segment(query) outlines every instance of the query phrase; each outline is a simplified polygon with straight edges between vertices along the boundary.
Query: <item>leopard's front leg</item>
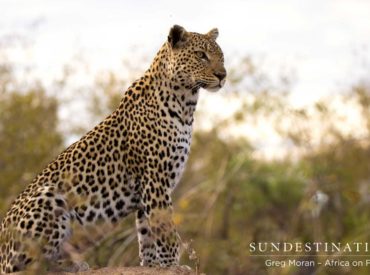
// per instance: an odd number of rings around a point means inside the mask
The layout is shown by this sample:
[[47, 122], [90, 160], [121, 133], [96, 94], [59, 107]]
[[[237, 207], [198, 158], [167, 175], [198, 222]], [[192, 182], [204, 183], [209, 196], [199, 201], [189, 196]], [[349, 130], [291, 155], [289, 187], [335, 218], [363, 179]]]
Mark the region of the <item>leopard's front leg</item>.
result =
[[149, 220], [145, 214], [143, 210], [138, 210], [136, 216], [136, 223], [138, 238], [139, 245], [139, 249], [140, 265], [143, 266], [154, 266], [159, 265], [156, 255], [156, 249], [154, 237], [150, 227]]
[[[168, 194], [162, 194], [164, 195], [154, 197], [143, 202], [144, 209], [137, 212], [136, 224], [137, 226], [140, 254], [141, 264], [149, 266], [159, 265], [164, 267], [169, 266], [179, 265], [180, 253], [180, 239], [176, 230], [172, 217], [172, 205], [171, 200]], [[158, 194], [156, 191], [153, 195]], [[148, 194], [146, 191], [144, 194]]]

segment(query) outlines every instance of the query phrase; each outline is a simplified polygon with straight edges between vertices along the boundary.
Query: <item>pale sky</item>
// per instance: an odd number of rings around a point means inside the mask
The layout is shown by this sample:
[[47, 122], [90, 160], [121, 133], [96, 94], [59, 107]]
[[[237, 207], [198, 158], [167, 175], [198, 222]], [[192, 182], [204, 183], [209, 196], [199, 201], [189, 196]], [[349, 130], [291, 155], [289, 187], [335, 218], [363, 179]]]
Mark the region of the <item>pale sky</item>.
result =
[[39, 76], [46, 82], [56, 78], [61, 71], [63, 65], [69, 62], [77, 54], [81, 54], [94, 70], [115, 70], [120, 67], [123, 58], [134, 62], [140, 55], [151, 59], [167, 37], [168, 31], [173, 24], [180, 24], [190, 31], [205, 32], [216, 26], [220, 33], [218, 41], [225, 54], [226, 68], [235, 58], [248, 55], [263, 60], [263, 69], [274, 77], [280, 70], [294, 71], [296, 81], [293, 87], [292, 101], [298, 105], [310, 102], [321, 97], [344, 91], [349, 86], [365, 76], [370, 70], [370, 1], [350, 0], [318, 0], [294, 1], [290, 0], [200, 1], [160, 1], [138, 0], [134, 1], [102, 0], [79, 1], [75, 0], [0, 0], [0, 36], [14, 33], [31, 35], [34, 44], [26, 51], [13, 51], [8, 58], [22, 66], [26, 64], [34, 66]]
[[140, 1], [96, 0], [83, 1], [71, 0], [58, 1], [48, 0], [0, 0], [0, 35], [14, 32], [26, 33], [35, 22], [38, 27], [32, 34], [35, 44], [27, 54], [13, 57], [20, 63], [30, 62], [40, 69], [42, 78], [53, 77], [57, 70], [77, 53], [83, 52], [93, 67], [113, 69], [118, 67], [123, 58], [131, 58], [136, 54], [151, 58], [165, 40], [169, 29], [174, 24], [180, 24], [190, 31], [205, 32], [214, 27], [219, 27], [220, 33], [218, 41], [225, 53], [226, 62], [234, 57], [236, 52], [241, 56], [250, 55], [264, 58], [267, 70], [275, 73], [283, 67], [295, 71], [297, 81], [293, 89], [298, 101], [304, 101], [337, 91], [342, 86], [362, 75], [363, 71], [357, 68], [361, 61], [354, 53], [360, 51], [361, 55], [369, 58], [370, 32], [370, 1], [350, 0], [338, 0], [326, 1], [322, 0], [298, 1], [283, 0], [209, 1], [156, 1], [144, 0]]

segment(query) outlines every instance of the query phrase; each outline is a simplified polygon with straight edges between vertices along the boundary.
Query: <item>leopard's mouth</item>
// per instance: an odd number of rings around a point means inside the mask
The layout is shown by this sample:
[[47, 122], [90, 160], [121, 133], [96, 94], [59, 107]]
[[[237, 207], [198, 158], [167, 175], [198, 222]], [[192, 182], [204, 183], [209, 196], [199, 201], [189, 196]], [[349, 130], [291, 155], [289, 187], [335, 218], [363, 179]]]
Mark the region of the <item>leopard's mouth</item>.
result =
[[216, 92], [221, 88], [223, 87], [219, 84], [214, 86], [209, 86], [205, 88], [206, 90], [212, 92]]
[[214, 85], [208, 85], [205, 87], [204, 88], [208, 91], [212, 92], [216, 92], [217, 91], [223, 87], [225, 83], [225, 79], [224, 79], [220, 81]]
[[225, 79], [224, 79], [220, 81], [215, 81], [211, 83], [209, 83], [202, 81], [198, 81], [196, 85], [194, 85], [198, 88], [202, 88], [207, 90], [208, 91], [214, 92], [217, 91], [224, 86], [225, 82]]

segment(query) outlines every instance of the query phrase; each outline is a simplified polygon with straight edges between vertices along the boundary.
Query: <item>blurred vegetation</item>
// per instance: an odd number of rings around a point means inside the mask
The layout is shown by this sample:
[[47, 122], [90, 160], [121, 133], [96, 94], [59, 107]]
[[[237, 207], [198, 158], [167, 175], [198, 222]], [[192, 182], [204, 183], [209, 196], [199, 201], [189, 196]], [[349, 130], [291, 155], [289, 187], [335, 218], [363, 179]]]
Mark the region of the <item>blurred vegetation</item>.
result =
[[45, 167], [50, 161], [62, 148], [63, 140], [62, 136], [57, 129], [58, 120], [57, 115], [58, 103], [55, 98], [46, 95], [44, 88], [38, 84], [30, 85], [27, 90], [23, 90], [13, 78], [11, 66], [2, 66], [2, 68], [0, 63], [0, 85], [1, 89], [0, 100], [0, 167], [1, 183], [0, 204], [1, 214], [10, 203], [16, 194], [20, 193], [33, 178], [35, 174]]
[[[260, 70], [251, 57], [237, 62], [229, 71], [230, 77], [224, 96], [234, 98], [241, 102], [240, 106], [231, 117], [214, 120], [210, 130], [198, 128], [194, 134], [191, 155], [181, 183], [175, 193], [175, 220], [184, 243], [194, 249], [191, 261], [185, 252], [182, 261], [209, 274], [311, 274], [315, 270], [302, 268], [266, 268], [263, 257], [254, 257], [249, 251], [249, 242], [311, 242], [318, 241], [335, 242], [370, 241], [370, 87], [363, 83], [349, 88], [346, 94], [342, 94], [343, 104], [353, 107], [359, 114], [363, 125], [361, 129], [344, 130], [343, 117], [331, 99], [324, 99], [312, 106], [296, 108], [289, 101], [290, 77], [283, 76], [275, 82]], [[12, 66], [4, 62], [0, 67], [0, 217], [4, 215], [11, 201], [37, 173], [65, 147], [69, 134], [82, 134], [94, 125], [83, 125], [77, 130], [64, 121], [60, 120], [58, 114], [61, 104], [60, 94], [69, 93], [71, 77], [67, 73], [47, 91], [36, 78], [32, 85], [22, 83]], [[79, 247], [89, 247], [84, 255], [91, 266], [139, 265], [134, 217], [130, 216], [115, 229], [98, 228], [89, 234], [77, 231], [75, 238]], [[76, 97], [82, 92], [87, 105], [86, 111], [94, 120], [101, 119], [117, 106], [121, 93], [132, 80], [113, 72], [106, 72], [99, 75], [91, 86], [71, 90]], [[236, 137], [231, 130], [246, 123], [256, 127], [264, 121], [273, 126], [281, 139], [286, 153], [278, 158], [259, 158], [257, 146], [245, 135]], [[320, 267], [315, 274], [368, 274], [369, 268]], [[205, 111], [200, 109], [196, 121], [201, 121]]]

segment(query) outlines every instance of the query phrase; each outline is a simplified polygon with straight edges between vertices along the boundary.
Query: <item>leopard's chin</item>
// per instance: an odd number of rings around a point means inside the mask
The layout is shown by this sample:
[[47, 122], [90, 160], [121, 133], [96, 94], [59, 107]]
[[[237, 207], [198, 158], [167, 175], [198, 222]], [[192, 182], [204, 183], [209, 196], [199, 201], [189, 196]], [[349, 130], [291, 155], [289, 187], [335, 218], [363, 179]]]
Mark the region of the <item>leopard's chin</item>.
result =
[[221, 82], [215, 85], [211, 86], [204, 87], [207, 91], [212, 92], [216, 92], [220, 90], [224, 85], [225, 81], [221, 81]]
[[225, 79], [222, 80], [218, 82], [219, 83], [204, 86], [203, 88], [210, 92], [216, 92], [221, 89], [224, 85], [225, 83]]
[[217, 86], [207, 87], [204, 88], [209, 92], [215, 92], [219, 91], [222, 86], [218, 85]]

